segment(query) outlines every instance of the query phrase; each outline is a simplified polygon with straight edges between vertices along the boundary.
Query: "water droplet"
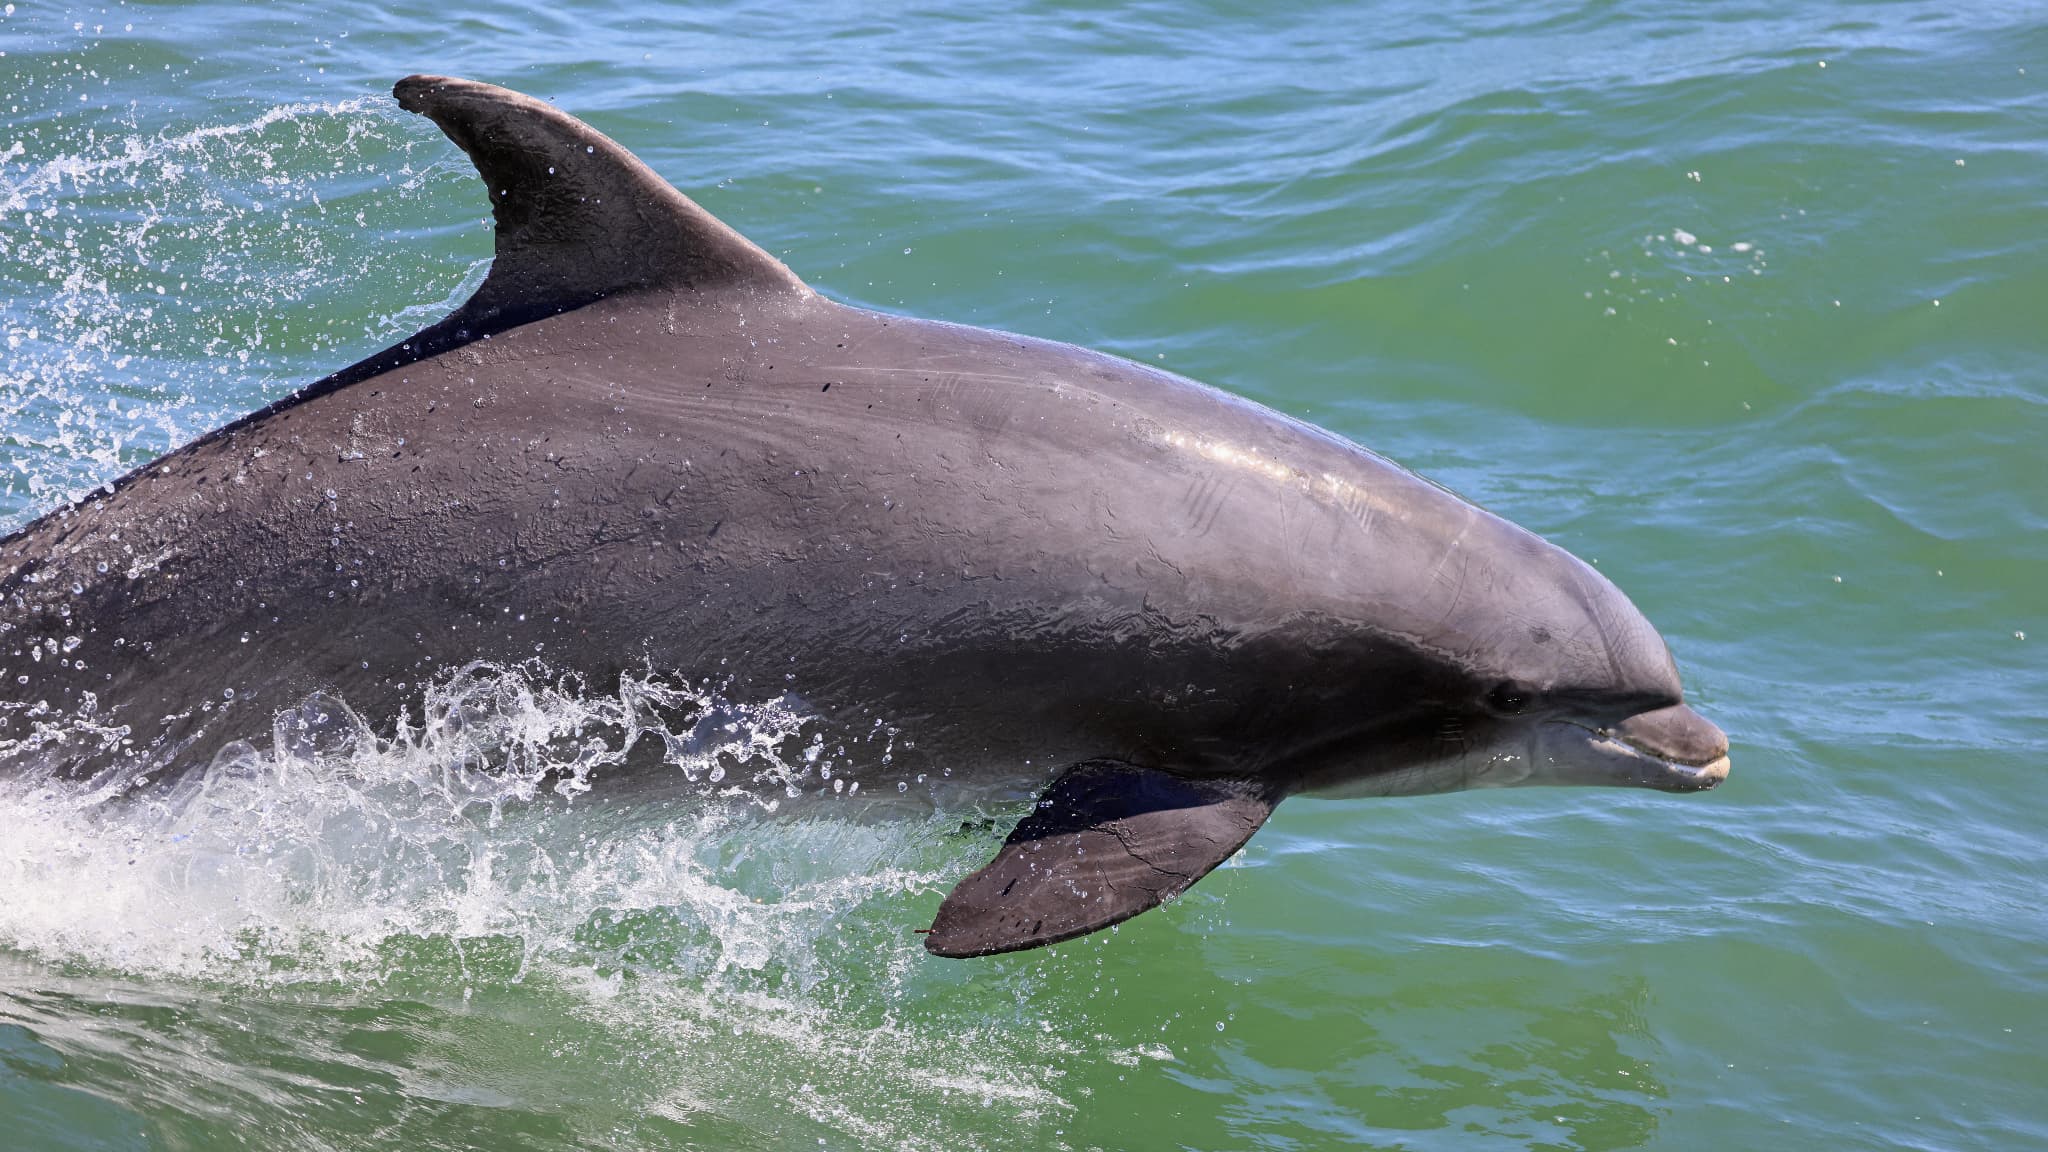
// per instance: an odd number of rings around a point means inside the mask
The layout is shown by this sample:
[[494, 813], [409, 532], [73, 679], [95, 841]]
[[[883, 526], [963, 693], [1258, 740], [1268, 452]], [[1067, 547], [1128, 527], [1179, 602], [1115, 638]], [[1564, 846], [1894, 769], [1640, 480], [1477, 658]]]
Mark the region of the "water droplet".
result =
[[67, 653], [71, 652], [78, 648], [82, 642], [81, 638], [76, 636], [68, 636], [63, 640], [62, 650]]

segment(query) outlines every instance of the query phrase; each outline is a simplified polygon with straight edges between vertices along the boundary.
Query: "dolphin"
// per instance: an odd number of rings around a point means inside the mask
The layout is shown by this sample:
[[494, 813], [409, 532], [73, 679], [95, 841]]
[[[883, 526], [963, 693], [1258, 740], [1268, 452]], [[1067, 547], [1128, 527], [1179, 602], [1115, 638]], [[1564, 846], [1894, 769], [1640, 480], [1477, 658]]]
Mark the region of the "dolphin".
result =
[[443, 321], [150, 463], [0, 540], [0, 761], [10, 771], [121, 784], [188, 770], [307, 698], [334, 698], [388, 732], [432, 676], [479, 661], [537, 661], [601, 689], [638, 670], [716, 679], [723, 699], [794, 701], [814, 742], [857, 749], [885, 721], [901, 738], [854, 773], [886, 792], [932, 772], [967, 781], [1021, 781], [1039, 797], [993, 858], [944, 897], [924, 944], [943, 957], [1040, 947], [1110, 926], [1177, 896], [1240, 848], [1289, 794], [1403, 795], [1518, 784], [1607, 784], [1686, 792], [1712, 788], [1728, 773], [1727, 738], [1687, 705], [1668, 646], [1623, 592], [1567, 552], [1342, 438], [1235, 396], [1153, 368], [1060, 343], [845, 306], [824, 297], [599, 132], [548, 104], [486, 83], [413, 75], [394, 87], [399, 106], [430, 118], [476, 164], [496, 221], [494, 264], [476, 294]]

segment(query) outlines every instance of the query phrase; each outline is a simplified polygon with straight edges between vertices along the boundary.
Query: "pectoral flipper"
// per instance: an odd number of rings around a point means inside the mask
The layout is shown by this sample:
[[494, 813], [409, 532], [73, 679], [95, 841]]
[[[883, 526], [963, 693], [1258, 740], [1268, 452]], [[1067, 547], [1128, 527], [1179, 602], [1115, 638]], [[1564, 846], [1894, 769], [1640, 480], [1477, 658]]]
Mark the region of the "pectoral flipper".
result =
[[1275, 799], [1250, 781], [1190, 778], [1119, 761], [1097, 760], [1072, 766], [1046, 790], [991, 863], [961, 881], [942, 903], [926, 941], [927, 950], [942, 956], [967, 957], [1026, 949], [1069, 939], [1121, 922], [1177, 896], [1239, 849], [1269, 817]]

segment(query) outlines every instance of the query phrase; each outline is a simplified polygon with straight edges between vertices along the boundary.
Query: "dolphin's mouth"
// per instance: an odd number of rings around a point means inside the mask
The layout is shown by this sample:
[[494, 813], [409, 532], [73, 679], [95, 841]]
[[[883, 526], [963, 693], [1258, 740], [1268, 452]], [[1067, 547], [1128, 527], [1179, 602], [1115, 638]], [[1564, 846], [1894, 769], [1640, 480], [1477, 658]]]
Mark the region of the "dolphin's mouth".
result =
[[1716, 726], [1684, 704], [1643, 712], [1607, 728], [1567, 722], [1589, 734], [1588, 744], [1603, 763], [1622, 777], [1617, 783], [1674, 792], [1704, 791], [1718, 786], [1731, 770], [1726, 735]]
[[1730, 759], [1725, 753], [1703, 763], [1693, 764], [1661, 755], [1655, 751], [1614, 737], [1610, 730], [1604, 736], [1601, 730], [1594, 730], [1594, 745], [1601, 751], [1644, 762], [1631, 783], [1660, 790], [1679, 792], [1702, 791], [1716, 787], [1725, 779], [1730, 769]]
[[1659, 791], [1704, 791], [1729, 778], [1729, 739], [1700, 713], [1680, 704], [1635, 714], [1605, 729], [1567, 719], [1558, 726], [1577, 732], [1577, 752], [1566, 757], [1579, 766], [1566, 783], [1607, 783], [1629, 787], [1650, 787]]

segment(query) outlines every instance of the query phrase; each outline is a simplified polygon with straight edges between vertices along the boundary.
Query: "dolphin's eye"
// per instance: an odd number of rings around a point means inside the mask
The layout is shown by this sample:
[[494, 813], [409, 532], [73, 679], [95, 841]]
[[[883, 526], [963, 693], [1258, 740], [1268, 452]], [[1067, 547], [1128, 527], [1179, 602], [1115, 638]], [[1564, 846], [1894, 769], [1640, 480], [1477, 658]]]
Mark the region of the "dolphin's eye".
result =
[[1528, 695], [1511, 682], [1501, 682], [1493, 687], [1485, 700], [1489, 708], [1498, 713], [1511, 716], [1522, 714], [1529, 702]]

